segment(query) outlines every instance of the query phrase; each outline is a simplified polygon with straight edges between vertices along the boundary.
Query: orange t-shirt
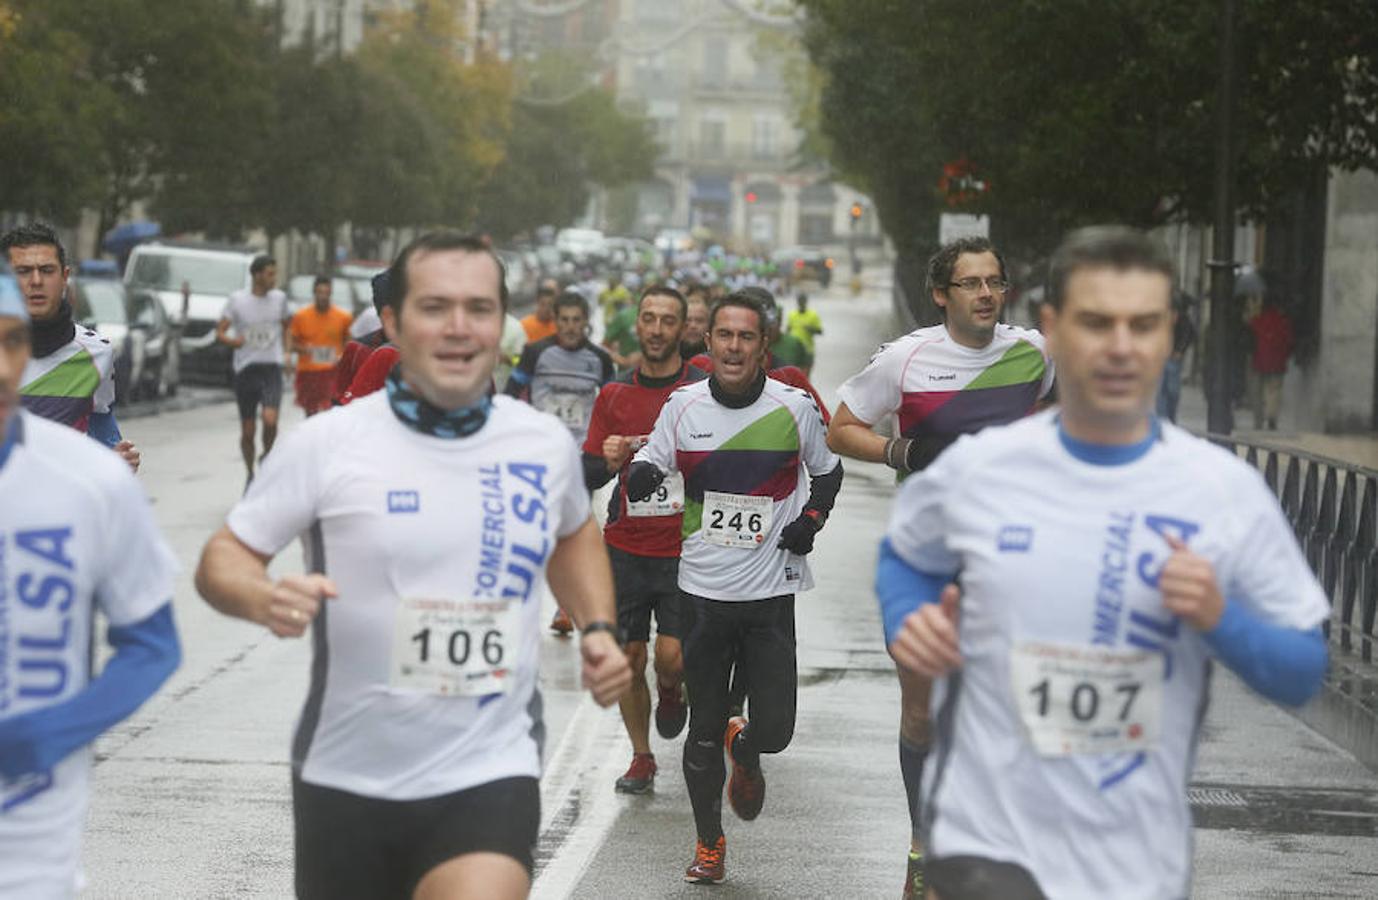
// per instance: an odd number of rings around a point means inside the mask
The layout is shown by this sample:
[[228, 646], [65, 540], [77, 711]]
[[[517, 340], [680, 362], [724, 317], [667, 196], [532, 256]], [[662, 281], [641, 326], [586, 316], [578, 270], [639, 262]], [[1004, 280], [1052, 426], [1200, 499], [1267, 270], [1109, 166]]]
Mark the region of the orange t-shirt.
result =
[[298, 311], [290, 320], [290, 333], [299, 349], [298, 370], [306, 372], [329, 371], [337, 364], [349, 339], [348, 331], [352, 321], [352, 315], [333, 305], [322, 314], [312, 305]]
[[528, 343], [534, 343], [555, 334], [557, 330], [556, 322], [553, 318], [548, 322], [542, 322], [534, 312], [519, 320], [526, 334]]

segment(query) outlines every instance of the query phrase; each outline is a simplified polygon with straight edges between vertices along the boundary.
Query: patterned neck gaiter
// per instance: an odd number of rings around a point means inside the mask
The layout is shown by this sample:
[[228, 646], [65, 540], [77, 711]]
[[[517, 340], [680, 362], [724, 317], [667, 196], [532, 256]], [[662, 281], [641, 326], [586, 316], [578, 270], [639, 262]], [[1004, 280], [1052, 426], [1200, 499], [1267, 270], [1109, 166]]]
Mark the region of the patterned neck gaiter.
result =
[[398, 419], [407, 426], [421, 433], [447, 439], [466, 437], [475, 433], [485, 425], [492, 408], [492, 397], [486, 394], [476, 405], [451, 411], [446, 411], [435, 406], [411, 389], [402, 379], [399, 365], [393, 367], [386, 379], [385, 386], [390, 407]]

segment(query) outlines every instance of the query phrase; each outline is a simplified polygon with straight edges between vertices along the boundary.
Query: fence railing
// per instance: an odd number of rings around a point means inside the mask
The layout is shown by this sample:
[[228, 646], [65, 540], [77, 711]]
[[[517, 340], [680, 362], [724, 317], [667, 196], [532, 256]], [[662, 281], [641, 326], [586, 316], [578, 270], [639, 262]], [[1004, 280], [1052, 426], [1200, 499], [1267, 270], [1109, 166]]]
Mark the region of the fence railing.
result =
[[1325, 627], [1334, 663], [1355, 662], [1372, 663], [1378, 636], [1374, 621], [1378, 612], [1378, 471], [1279, 445], [1219, 435], [1205, 435], [1211, 441], [1241, 456], [1260, 471], [1278, 498], [1311, 567], [1331, 600], [1331, 616]]

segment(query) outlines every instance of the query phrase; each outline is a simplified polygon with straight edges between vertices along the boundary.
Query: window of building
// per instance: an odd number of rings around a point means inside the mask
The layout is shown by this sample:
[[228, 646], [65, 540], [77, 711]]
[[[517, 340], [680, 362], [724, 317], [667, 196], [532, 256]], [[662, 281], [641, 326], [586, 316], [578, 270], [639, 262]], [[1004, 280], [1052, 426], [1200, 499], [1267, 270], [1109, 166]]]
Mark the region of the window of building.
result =
[[778, 123], [774, 117], [759, 115], [753, 118], [752, 145], [753, 158], [762, 159], [774, 158], [777, 153], [778, 133]]

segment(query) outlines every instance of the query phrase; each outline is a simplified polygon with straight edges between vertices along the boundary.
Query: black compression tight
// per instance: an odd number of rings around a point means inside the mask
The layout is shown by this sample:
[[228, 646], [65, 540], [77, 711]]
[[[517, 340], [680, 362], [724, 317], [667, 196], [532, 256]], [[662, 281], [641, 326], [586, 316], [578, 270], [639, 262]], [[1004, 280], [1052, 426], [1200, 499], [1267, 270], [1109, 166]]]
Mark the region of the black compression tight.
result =
[[748, 768], [758, 765], [760, 753], [778, 753], [790, 744], [795, 726], [797, 682], [793, 594], [752, 601], [717, 601], [682, 593], [686, 625], [684, 641], [684, 679], [690, 703], [690, 719], [683, 760], [684, 773], [700, 840], [711, 845], [722, 833], [721, 808], [725, 771], [722, 742], [729, 715], [729, 683], [734, 662], [749, 686], [750, 723], [738, 739], [733, 757]]

